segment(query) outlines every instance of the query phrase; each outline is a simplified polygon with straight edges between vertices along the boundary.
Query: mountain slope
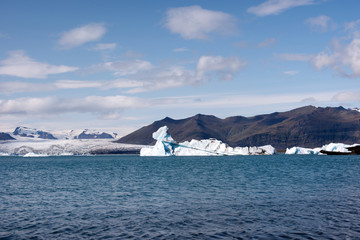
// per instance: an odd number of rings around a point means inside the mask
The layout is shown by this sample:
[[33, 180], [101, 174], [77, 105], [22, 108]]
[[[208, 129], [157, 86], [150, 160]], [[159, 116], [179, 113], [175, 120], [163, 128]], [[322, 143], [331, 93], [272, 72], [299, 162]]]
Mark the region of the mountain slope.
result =
[[0, 133], [0, 140], [15, 140], [15, 138], [11, 137], [11, 135], [7, 133], [1, 132]]
[[297, 146], [308, 147], [318, 147], [330, 142], [340, 142], [349, 144], [360, 142], [360, 112], [343, 108], [344, 107], [333, 108], [329, 107], [325, 108], [318, 108], [311, 106], [307, 106], [286, 112], [261, 115], [247, 118], [247, 117], [238, 116], [221, 119], [214, 116], [204, 115], [199, 114], [189, 118], [178, 120], [167, 118], [157, 121], [130, 134], [118, 140], [119, 143], [142, 144], [154, 144], [152, 137], [152, 133], [162, 126], [167, 125], [169, 128], [169, 132], [174, 139], [179, 142], [194, 139], [198, 139], [215, 138], [227, 143], [232, 146], [258, 146], [270, 144], [279, 150], [284, 150], [289, 147]]
[[14, 130], [13, 135], [23, 137], [37, 138], [44, 139], [56, 139], [51, 133], [39, 130], [26, 127], [18, 127]]

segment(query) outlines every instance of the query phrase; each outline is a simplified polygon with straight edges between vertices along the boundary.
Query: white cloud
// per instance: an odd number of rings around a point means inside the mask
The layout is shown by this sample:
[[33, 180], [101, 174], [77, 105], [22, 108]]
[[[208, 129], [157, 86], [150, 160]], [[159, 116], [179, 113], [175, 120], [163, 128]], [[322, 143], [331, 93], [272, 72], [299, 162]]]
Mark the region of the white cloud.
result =
[[284, 73], [284, 74], [292, 76], [299, 74], [299, 71], [293, 70], [289, 71], [282, 72]]
[[235, 18], [229, 14], [223, 12], [204, 9], [199, 6], [191, 6], [185, 7], [175, 8], [169, 9], [166, 14], [165, 25], [171, 32], [179, 34], [185, 39], [207, 39], [211, 33], [219, 33], [228, 34], [234, 32], [235, 28]]
[[214, 71], [215, 72], [219, 75], [222, 80], [230, 80], [233, 78], [233, 74], [236, 73], [241, 69], [247, 66], [247, 62], [236, 57], [222, 58], [224, 57], [218, 56], [202, 56], [199, 60], [196, 68], [198, 72], [198, 74], [205, 74], [205, 73]]
[[360, 30], [360, 19], [350, 22], [346, 23], [345, 26], [345, 30], [348, 31], [356, 31]]
[[0, 100], [0, 114], [14, 114], [37, 115], [50, 114], [55, 115], [69, 113], [81, 113], [104, 114], [108, 114], [111, 112], [120, 112], [125, 109], [134, 108], [142, 108], [148, 106], [148, 102], [138, 98], [118, 95], [114, 96], [88, 96], [83, 98], [65, 99], [61, 99], [56, 97], [34, 98], [21, 98], [9, 100]]
[[17, 81], [13, 81], [11, 82], [0, 82], [0, 93], [3, 94], [9, 95], [14, 93], [23, 92], [29, 92], [48, 91], [53, 90], [54, 88], [48, 84], [42, 84], [23, 82]]
[[279, 58], [283, 60], [290, 61], [309, 61], [311, 59], [312, 55], [302, 54], [297, 54], [287, 53], [283, 53], [285, 54], [281, 54], [275, 55]]
[[348, 77], [360, 77], [360, 38], [353, 38], [351, 42], [347, 45], [343, 46], [335, 42], [334, 46], [330, 51], [326, 52], [323, 51], [316, 55], [311, 59], [311, 63], [319, 70], [326, 68], [331, 68], [339, 73], [343, 76]]
[[335, 28], [335, 25], [331, 23], [331, 18], [327, 16], [323, 15], [320, 15], [320, 16], [312, 18], [307, 19], [305, 22], [315, 31], [325, 32], [331, 28]]
[[152, 91], [163, 89], [171, 88], [180, 87], [187, 85], [197, 85], [203, 83], [205, 80], [204, 76], [200, 76], [196, 71], [184, 69], [183, 67], [178, 66], [174, 66], [164, 69], [156, 69], [152, 72], [148, 72], [145, 76], [140, 77], [141, 79], [141, 86], [128, 90], [127, 93], [136, 93]]
[[313, 55], [295, 54], [283, 54], [277, 55], [280, 59], [288, 61], [307, 61], [318, 70], [332, 69], [337, 73], [344, 77], [353, 78], [360, 77], [360, 36], [358, 37], [355, 35], [350, 41], [344, 44], [336, 40], [333, 41], [331, 46], [326, 50]]
[[61, 34], [61, 36], [58, 42], [59, 45], [66, 49], [77, 47], [89, 42], [100, 40], [107, 30], [106, 29], [102, 23], [94, 23], [86, 25], [85, 25], [68, 31]]
[[24, 82], [16, 81], [18, 82], [0, 82], [0, 93], [9, 95], [14, 93], [25, 92], [32, 92], [53, 91], [65, 89], [76, 89], [91, 88], [95, 88], [103, 90], [114, 89], [127, 89], [140, 87], [144, 86], [144, 82], [132, 80], [122, 79], [115, 79], [117, 80], [105, 81], [91, 81], [69, 80], [59, 80], [52, 83], [47, 83], [43, 84]]
[[138, 52], [135, 52], [131, 50], [126, 51], [123, 55], [124, 58], [139, 58], [143, 57], [143, 54]]
[[189, 50], [186, 48], [175, 48], [177, 49], [173, 49], [173, 52], [184, 52]]
[[100, 43], [98, 44], [92, 49], [98, 51], [113, 50], [117, 47], [117, 44], [115, 43]]
[[270, 38], [266, 39], [262, 42], [258, 44], [258, 47], [262, 48], [269, 47], [276, 43], [276, 39], [274, 38]]
[[0, 114], [2, 117], [11, 115], [15, 116], [20, 114], [31, 117], [46, 117], [57, 116], [69, 113], [92, 114], [104, 119], [110, 119], [119, 118], [123, 111], [131, 109], [147, 109], [152, 107], [170, 109], [180, 109], [199, 108], [204, 109], [208, 108], [212, 109], [216, 108], [253, 107], [284, 104], [295, 104], [299, 106], [303, 105], [304, 101], [310, 99], [319, 103], [323, 102], [327, 103], [333, 101], [359, 101], [359, 94], [353, 93], [345, 95], [342, 97], [334, 97], [337, 93], [329, 92], [319, 93], [293, 94], [253, 95], [240, 95], [236, 93], [209, 94], [205, 95], [171, 97], [159, 98], [142, 98], [119, 95], [111, 96], [89, 96], [81, 98], [72, 98], [64, 99], [55, 97], [33, 98], [20, 98], [9, 100], [0, 100]]
[[215, 77], [221, 80], [230, 80], [242, 69], [247, 66], [247, 62], [236, 57], [206, 56], [201, 56], [198, 61], [195, 69], [187, 69], [182, 66], [156, 67], [148, 62], [139, 60], [133, 61], [126, 61], [110, 62], [92, 67], [98, 70], [109, 70], [114, 71], [119, 75], [123, 76], [127, 75], [126, 78], [121, 78], [109, 81], [101, 81], [58, 80], [52, 83], [41, 84], [22, 82], [16, 82], [16, 85], [11, 82], [4, 82], [0, 83], [0, 93], [10, 94], [18, 92], [54, 91], [61, 89], [71, 89], [94, 88], [103, 90], [114, 89], [120, 89], [124, 92], [129, 93], [135, 93], [159, 90], [169, 88], [173, 88], [191, 85], [199, 85], [204, 83]]
[[202, 56], [198, 61], [196, 69], [192, 70], [186, 69], [180, 66], [174, 66], [164, 69], [155, 69], [152, 71], [147, 73], [141, 78], [142, 86], [131, 89], [126, 92], [131, 93], [135, 93], [151, 91], [162, 89], [186, 86], [189, 85], [193, 85], [193, 86], [202, 84], [211, 79], [213, 73], [215, 73], [216, 77], [221, 80], [231, 80], [235, 74], [239, 72], [243, 68], [247, 66], [247, 62], [236, 57], [225, 58], [220, 56]]
[[55, 89], [72, 89], [89, 88], [98, 88], [102, 86], [102, 83], [98, 81], [87, 81], [69, 80], [58, 80], [60, 81], [56, 81], [53, 85]]
[[21, 98], [9, 100], [0, 100], [0, 113], [3, 114], [25, 114], [30, 113], [34, 114], [45, 113], [49, 113], [53, 111], [53, 107], [55, 107], [56, 106], [58, 102], [56, 98], [52, 97], [48, 97], [44, 98]]
[[114, 74], [116, 75], [123, 76], [124, 76], [137, 73], [137, 72], [151, 69], [153, 67], [151, 63], [147, 61], [139, 60], [128, 60], [126, 61], [106, 62], [101, 66], [105, 69], [116, 72]]
[[344, 91], [346, 92], [341, 92], [333, 96], [332, 100], [334, 101], [343, 103], [344, 102], [359, 102], [360, 100], [360, 92], [348, 91]]
[[31, 58], [26, 55], [24, 51], [19, 50], [17, 51], [13, 51], [9, 53], [9, 58], [4, 60], [0, 61], [0, 75], [6, 75], [25, 78], [45, 78], [49, 75], [70, 72], [78, 70], [78, 68], [69, 66], [61, 65], [55, 66], [57, 65], [51, 65], [47, 63], [38, 62]]
[[250, 7], [247, 11], [258, 16], [263, 17], [261, 16], [275, 15], [279, 14], [284, 11], [295, 7], [309, 5], [314, 4], [314, 0], [268, 0], [259, 5]]
[[143, 86], [145, 84], [141, 81], [132, 80], [122, 79], [115, 79], [117, 80], [107, 81], [103, 82], [101, 88], [102, 89], [115, 89], [113, 88], [120, 89], [129, 89]]

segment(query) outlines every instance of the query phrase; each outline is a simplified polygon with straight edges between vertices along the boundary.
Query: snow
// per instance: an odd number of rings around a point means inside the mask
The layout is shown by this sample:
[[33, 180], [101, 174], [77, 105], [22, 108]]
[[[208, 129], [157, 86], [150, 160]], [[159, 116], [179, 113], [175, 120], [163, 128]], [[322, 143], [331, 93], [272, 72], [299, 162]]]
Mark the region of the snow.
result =
[[76, 155], [88, 155], [100, 153], [108, 153], [126, 151], [136, 151], [145, 146], [139, 145], [123, 144], [111, 142], [114, 140], [112, 139], [97, 139], [79, 140], [71, 139], [67, 140], [61, 139], [63, 140], [55, 139], [56, 140], [48, 139], [20, 138], [15, 141], [0, 141], [0, 156], [12, 155], [19, 156], [53, 156]]
[[45, 131], [39, 130], [32, 128], [25, 127], [21, 126], [22, 127], [17, 127], [11, 135], [15, 138], [18, 137], [26, 137], [37, 138], [48, 139], [52, 139], [54, 138], [51, 133]]
[[355, 111], [360, 112], [360, 109], [358, 108], [352, 108], [351, 110]]
[[[105, 132], [99, 130], [91, 129], [85, 129], [83, 130], [73, 130], [57, 131], [53, 133], [54, 136], [59, 139], [76, 139], [78, 138], [80, 134], [94, 135], [98, 135], [99, 136]], [[115, 139], [119, 135], [116, 133], [106, 133], [110, 135]]]
[[142, 148], [140, 152], [140, 156], [212, 156], [221, 155], [219, 156], [228, 155], [269, 155], [276, 154], [276, 150], [272, 146], [268, 145], [261, 147], [237, 147], [233, 148], [219, 140], [214, 139], [196, 140], [186, 141], [182, 143], [176, 143], [167, 131], [168, 131], [168, 126], [163, 126], [153, 133], [153, 138], [157, 141], [155, 146]]

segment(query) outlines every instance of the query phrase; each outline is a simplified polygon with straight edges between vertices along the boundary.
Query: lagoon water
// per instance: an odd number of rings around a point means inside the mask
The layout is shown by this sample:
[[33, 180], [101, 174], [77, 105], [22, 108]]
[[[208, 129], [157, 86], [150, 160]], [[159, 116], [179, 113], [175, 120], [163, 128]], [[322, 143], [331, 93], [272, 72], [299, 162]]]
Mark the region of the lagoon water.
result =
[[0, 157], [0, 239], [360, 239], [360, 156], [313, 156], [275, 155], [271, 156], [196, 157], [161, 157], [115, 156], [22, 158], [20, 157]]

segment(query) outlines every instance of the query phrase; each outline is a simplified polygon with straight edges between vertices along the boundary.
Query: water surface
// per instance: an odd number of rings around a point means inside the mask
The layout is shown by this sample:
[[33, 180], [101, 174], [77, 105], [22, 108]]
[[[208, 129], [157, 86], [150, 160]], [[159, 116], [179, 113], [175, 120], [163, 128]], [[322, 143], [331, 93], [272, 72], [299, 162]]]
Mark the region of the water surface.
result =
[[12, 157], [0, 157], [0, 239], [174, 239], [360, 239], [360, 156], [309, 156], [276, 155], [271, 156], [195, 157], [158, 157], [118, 156], [28, 158]]

